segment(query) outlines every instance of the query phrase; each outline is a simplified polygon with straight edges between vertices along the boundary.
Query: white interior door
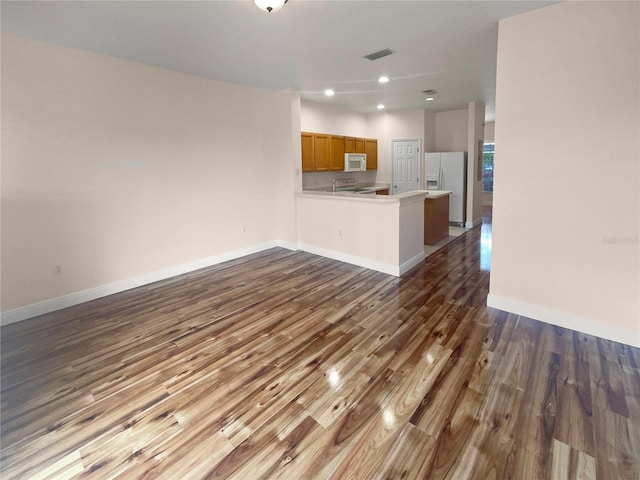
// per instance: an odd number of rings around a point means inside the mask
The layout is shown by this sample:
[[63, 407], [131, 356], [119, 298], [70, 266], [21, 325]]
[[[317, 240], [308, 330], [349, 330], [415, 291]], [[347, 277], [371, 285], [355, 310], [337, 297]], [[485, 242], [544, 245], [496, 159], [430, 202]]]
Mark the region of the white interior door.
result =
[[409, 191], [420, 189], [419, 172], [420, 163], [419, 140], [392, 140], [392, 194], [397, 194]]

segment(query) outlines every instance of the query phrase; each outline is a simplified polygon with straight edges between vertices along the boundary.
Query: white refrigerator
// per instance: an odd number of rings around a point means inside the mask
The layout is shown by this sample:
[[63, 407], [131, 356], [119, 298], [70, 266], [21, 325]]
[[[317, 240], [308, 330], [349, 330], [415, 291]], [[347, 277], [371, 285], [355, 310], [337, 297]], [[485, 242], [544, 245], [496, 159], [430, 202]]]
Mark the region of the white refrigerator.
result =
[[424, 188], [427, 190], [445, 190], [453, 192], [449, 198], [449, 221], [450, 225], [461, 226], [465, 226], [466, 214], [466, 193], [467, 163], [466, 152], [438, 152], [434, 153], [425, 153], [425, 167]]

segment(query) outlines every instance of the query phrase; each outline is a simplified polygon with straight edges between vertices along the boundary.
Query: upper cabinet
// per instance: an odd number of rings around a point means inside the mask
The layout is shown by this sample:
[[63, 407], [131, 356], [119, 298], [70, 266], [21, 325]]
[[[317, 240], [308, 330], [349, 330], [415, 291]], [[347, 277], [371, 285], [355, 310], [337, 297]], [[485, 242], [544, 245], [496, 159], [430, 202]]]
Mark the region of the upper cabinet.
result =
[[377, 139], [364, 139], [364, 152], [366, 155], [367, 170], [373, 170], [377, 169], [378, 165], [378, 144]]
[[329, 171], [330, 140], [330, 136], [325, 134], [314, 134], [314, 171]]
[[345, 139], [345, 153], [357, 153], [355, 150], [355, 137], [344, 137]]
[[314, 171], [314, 135], [311, 133], [302, 132], [301, 135], [302, 157], [302, 172], [309, 172]]
[[368, 139], [356, 137], [347, 137], [343, 136], [318, 133], [301, 132], [302, 158], [302, 172], [339, 171], [344, 171], [344, 153], [367, 153], [367, 170], [372, 170], [377, 169], [377, 139]]
[[332, 171], [340, 171], [344, 170], [345, 160], [344, 161], [345, 147], [345, 137], [332, 135], [330, 138], [330, 148], [329, 169]]

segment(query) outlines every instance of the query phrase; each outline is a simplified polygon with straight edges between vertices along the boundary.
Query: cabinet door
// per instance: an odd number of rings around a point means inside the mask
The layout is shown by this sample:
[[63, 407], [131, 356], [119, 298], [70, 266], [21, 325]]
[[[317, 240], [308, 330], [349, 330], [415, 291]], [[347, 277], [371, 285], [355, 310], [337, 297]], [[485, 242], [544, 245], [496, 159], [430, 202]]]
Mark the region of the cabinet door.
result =
[[363, 138], [355, 138], [355, 152], [353, 153], [366, 153], [365, 150], [365, 139]]
[[301, 132], [301, 136], [302, 158], [302, 172], [310, 172], [314, 170], [314, 137], [312, 133]]
[[345, 138], [341, 136], [331, 136], [330, 141], [330, 164], [329, 169], [332, 171], [343, 171], [344, 169], [345, 140]]
[[355, 149], [355, 143], [356, 139], [353, 137], [345, 137], [345, 153], [357, 153]]
[[377, 139], [365, 139], [364, 144], [365, 152], [367, 156], [367, 167], [366, 165], [367, 170], [373, 170], [377, 169], [378, 158]]
[[323, 134], [314, 134], [314, 171], [329, 171], [330, 144], [329, 139], [330, 139], [329, 135]]

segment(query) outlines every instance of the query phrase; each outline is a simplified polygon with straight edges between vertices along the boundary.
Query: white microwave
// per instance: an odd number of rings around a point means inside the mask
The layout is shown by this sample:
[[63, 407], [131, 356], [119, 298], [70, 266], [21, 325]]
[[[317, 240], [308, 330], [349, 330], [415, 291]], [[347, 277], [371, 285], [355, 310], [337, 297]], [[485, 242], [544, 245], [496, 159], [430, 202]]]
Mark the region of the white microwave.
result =
[[362, 153], [345, 153], [345, 166], [344, 171], [347, 172], [362, 171], [366, 171], [366, 154]]

